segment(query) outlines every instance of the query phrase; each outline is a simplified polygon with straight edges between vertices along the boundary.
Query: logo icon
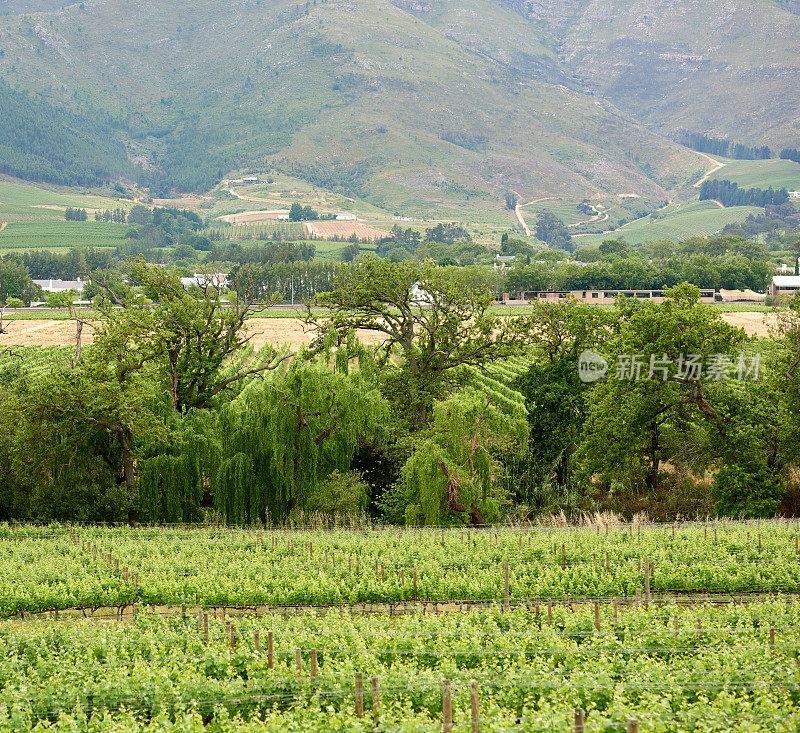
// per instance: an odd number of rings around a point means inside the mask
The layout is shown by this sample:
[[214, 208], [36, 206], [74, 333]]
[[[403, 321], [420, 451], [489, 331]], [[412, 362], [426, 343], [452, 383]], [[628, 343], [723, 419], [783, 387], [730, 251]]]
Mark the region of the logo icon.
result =
[[580, 355], [578, 360], [579, 378], [584, 383], [592, 383], [602, 378], [607, 372], [609, 366], [607, 361], [603, 356], [591, 351], [583, 351]]

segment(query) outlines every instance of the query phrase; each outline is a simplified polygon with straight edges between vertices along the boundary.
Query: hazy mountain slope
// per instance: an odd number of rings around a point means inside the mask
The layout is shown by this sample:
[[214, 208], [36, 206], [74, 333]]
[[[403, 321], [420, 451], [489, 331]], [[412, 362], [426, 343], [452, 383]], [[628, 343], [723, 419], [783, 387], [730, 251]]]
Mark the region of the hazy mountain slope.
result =
[[0, 71], [10, 83], [45, 93], [69, 109], [91, 104], [124, 121], [129, 135], [129, 155], [147, 170], [143, 179], [157, 187], [204, 188], [230, 168], [271, 164], [300, 173], [311, 180], [405, 212], [457, 211], [465, 206], [497, 210], [504, 192], [511, 187], [530, 198], [552, 194], [574, 197], [634, 191], [653, 203], [667, 197], [666, 189], [685, 184], [706, 165], [700, 157], [649, 131], [609, 102], [580, 92], [571, 68], [558, 61], [554, 33], [543, 20], [524, 20], [514, 9], [490, 0], [439, 1], [364, 0], [298, 5], [282, 0], [172, 0], [163, 4], [138, 0], [88, 0], [47, 13], [0, 18]]
[[128, 161], [119, 131], [114, 129], [109, 121], [96, 113], [73, 113], [54, 107], [44, 100], [33, 97], [24, 92], [12, 89], [0, 80], [0, 172], [33, 180], [47, 181], [63, 185], [97, 185], [110, 178], [130, 176], [132, 167]]
[[751, 143], [767, 143], [777, 148], [796, 143], [800, 134], [800, 43], [800, 15], [789, 11], [800, 7], [797, 3], [761, 0], [528, 0], [523, 7], [512, 5], [534, 21], [544, 24], [559, 42], [562, 59], [587, 85], [646, 123], [654, 125], [669, 135], [679, 128], [724, 135]]

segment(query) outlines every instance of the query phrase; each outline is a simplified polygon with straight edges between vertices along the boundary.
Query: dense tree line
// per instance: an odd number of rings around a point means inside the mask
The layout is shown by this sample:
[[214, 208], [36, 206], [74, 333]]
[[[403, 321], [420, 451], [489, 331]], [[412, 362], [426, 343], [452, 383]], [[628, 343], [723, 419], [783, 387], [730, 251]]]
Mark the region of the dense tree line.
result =
[[763, 292], [767, 285], [771, 270], [764, 262], [733, 255], [717, 258], [697, 255], [689, 258], [677, 257], [654, 263], [636, 259], [625, 259], [588, 265], [579, 265], [571, 263], [518, 265], [509, 272], [505, 286], [507, 292], [538, 291], [629, 290], [663, 290], [682, 282], [688, 282], [703, 289], [750, 289]]
[[267, 263], [309, 261], [313, 259], [316, 253], [316, 246], [312, 243], [277, 242], [269, 244], [265, 244], [255, 241], [245, 241], [243, 242], [217, 243], [213, 244], [208, 256], [209, 260], [215, 262], [231, 262], [240, 264], [253, 263]]
[[595, 249], [582, 249], [575, 256], [584, 262], [541, 261], [525, 264], [525, 260], [519, 260], [509, 272], [504, 286], [507, 292], [536, 291], [626, 290], [662, 290], [685, 281], [703, 289], [750, 289], [763, 293], [768, 285], [771, 270], [766, 261], [767, 254], [763, 246], [738, 236], [693, 237], [678, 243], [662, 239], [634, 251], [626, 243], [608, 239]]
[[793, 148], [784, 148], [780, 153], [780, 159], [787, 159], [795, 162], [800, 163], [800, 150]]
[[81, 208], [77, 208], [67, 207], [65, 210], [65, 220], [70, 221], [86, 221], [88, 218], [88, 214], [86, 210]]
[[681, 139], [682, 144], [696, 151], [728, 158], [755, 160], [773, 158], [773, 153], [768, 146], [747, 146], [741, 143], [698, 133], [686, 133]]
[[90, 248], [82, 247], [72, 249], [64, 253], [52, 252], [45, 250], [34, 250], [17, 253], [10, 253], [4, 256], [2, 260], [17, 262], [26, 268], [33, 279], [41, 280], [50, 279], [75, 280], [80, 277], [85, 278], [90, 273], [96, 270], [104, 270], [118, 263], [113, 250], [105, 248]]
[[121, 208], [117, 208], [113, 210], [108, 209], [96, 211], [94, 217], [96, 221], [112, 222], [117, 223], [125, 223], [127, 220], [127, 213], [125, 209]]
[[701, 200], [718, 200], [724, 207], [733, 206], [752, 205], [757, 206], [780, 205], [788, 201], [788, 192], [785, 188], [776, 190], [771, 187], [764, 189], [754, 187], [745, 189], [739, 187], [737, 183], [721, 179], [707, 179], [701, 184], [699, 198]]
[[[281, 523], [313, 510], [343, 515], [369, 513], [377, 520], [411, 524], [479, 526], [505, 518], [528, 519], [562, 509], [568, 516], [611, 508], [627, 517], [644, 510], [656, 518], [716, 515], [756, 517], [797, 511], [793, 476], [800, 460], [800, 378], [796, 368], [800, 329], [800, 300], [780, 315], [776, 339], [755, 344], [711, 307], [699, 304], [699, 289], [684, 282], [668, 292], [664, 304], [629, 300], [607, 309], [573, 302], [537, 303], [527, 315], [506, 317], [491, 314], [491, 292], [462, 278], [465, 269], [370, 258], [338, 269], [305, 320], [315, 337], [309, 347], [294, 354], [268, 349], [251, 359], [244, 321], [263, 291], [273, 288], [269, 266], [243, 265], [236, 274], [237, 301], [224, 307], [222, 290], [212, 284], [185, 291], [176, 271], [130, 262], [121, 277], [97, 276], [98, 313], [93, 346], [44, 370], [26, 370], [26, 356], [0, 361], [0, 518], [184, 522], [220, 517], [231, 523]], [[585, 380], [580, 355], [589, 349], [606, 360], [606, 376]], [[355, 333], [371, 332], [377, 345], [366, 346]], [[514, 357], [515, 370], [499, 370], [505, 357]], [[309, 266], [294, 262], [287, 271]]]

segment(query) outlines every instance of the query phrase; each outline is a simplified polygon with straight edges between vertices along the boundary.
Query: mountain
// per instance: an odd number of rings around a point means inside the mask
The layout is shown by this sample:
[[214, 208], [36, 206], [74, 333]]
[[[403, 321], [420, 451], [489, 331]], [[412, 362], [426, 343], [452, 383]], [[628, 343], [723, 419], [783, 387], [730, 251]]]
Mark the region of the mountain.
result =
[[541, 24], [556, 41], [560, 58], [565, 66], [577, 71], [586, 89], [601, 95], [640, 120], [670, 137], [679, 129], [709, 133], [753, 144], [765, 144], [780, 149], [800, 139], [800, 86], [797, 82], [800, 65], [800, 4], [794, 0], [548, 0], [529, 0], [522, 4], [508, 2], [532, 22]]
[[43, 0], [6, 0], [8, 16], [0, 17], [0, 79], [63, 112], [66, 123], [81, 115], [104, 121], [108, 140], [124, 139], [128, 161], [109, 160], [107, 175], [118, 178], [128, 162], [133, 176], [156, 191], [208, 189], [230, 170], [276, 168], [406, 215], [455, 215], [466, 210], [488, 212], [501, 221], [503, 194], [512, 189], [527, 200], [550, 196], [576, 199], [636, 192], [647, 209], [695, 181], [708, 162], [674, 142], [676, 130], [707, 131], [780, 146], [793, 142], [797, 89], [785, 76], [797, 68], [795, 43], [800, 17], [768, 0], [640, 0], [632, 5], [618, 0], [334, 0], [295, 3], [288, 0], [171, 0], [162, 4], [137, 0], [90, 0], [62, 7]]

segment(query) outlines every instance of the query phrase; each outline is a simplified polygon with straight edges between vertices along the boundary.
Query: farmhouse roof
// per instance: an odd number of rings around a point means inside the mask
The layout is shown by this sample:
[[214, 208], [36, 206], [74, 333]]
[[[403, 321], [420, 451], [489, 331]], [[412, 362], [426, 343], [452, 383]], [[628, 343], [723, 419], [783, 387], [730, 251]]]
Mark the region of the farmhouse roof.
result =
[[49, 279], [47, 280], [32, 280], [35, 284], [40, 286], [45, 292], [63, 292], [65, 291], [74, 290], [79, 292], [83, 290], [85, 283], [79, 279], [76, 281], [72, 281], [56, 279]]
[[800, 276], [773, 276], [773, 283], [774, 287], [782, 289], [800, 289]]

